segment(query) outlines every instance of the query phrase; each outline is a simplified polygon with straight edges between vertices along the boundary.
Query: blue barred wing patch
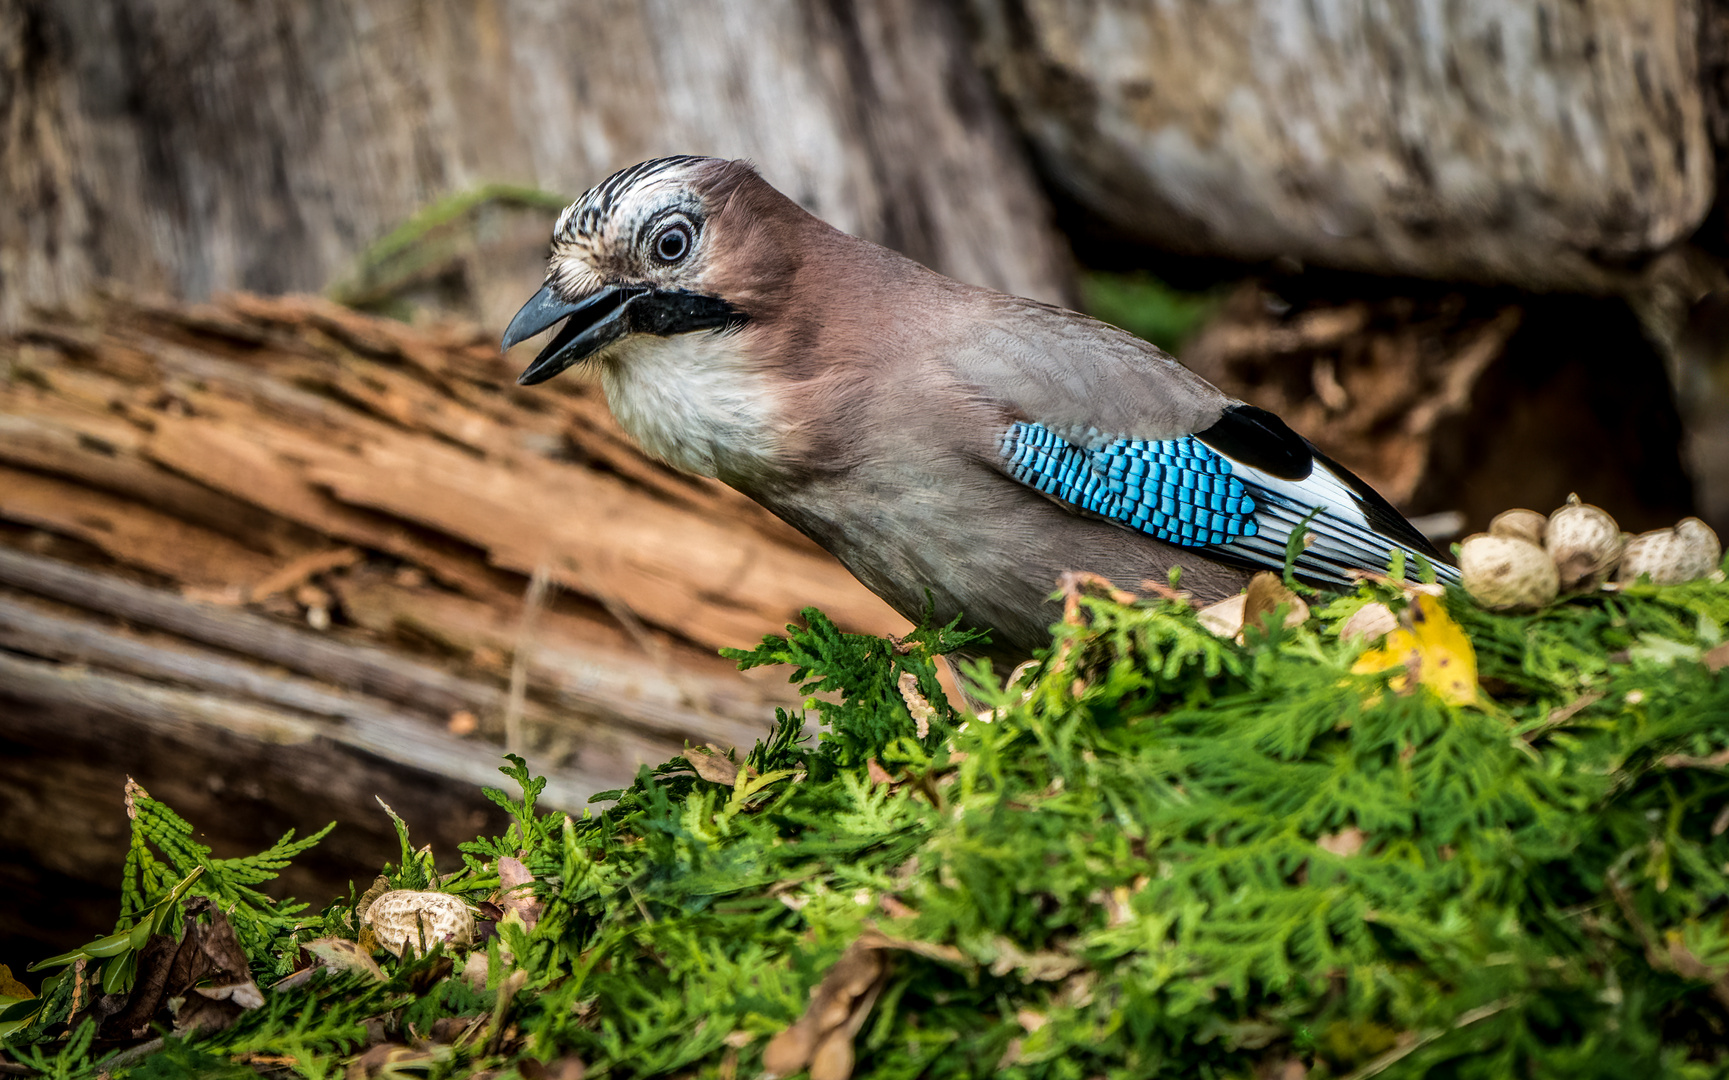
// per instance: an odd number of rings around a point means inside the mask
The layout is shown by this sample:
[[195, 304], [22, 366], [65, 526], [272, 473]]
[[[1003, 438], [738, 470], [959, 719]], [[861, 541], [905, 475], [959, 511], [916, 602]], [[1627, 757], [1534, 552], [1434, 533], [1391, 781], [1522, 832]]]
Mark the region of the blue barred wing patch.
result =
[[1016, 422], [1005, 433], [1001, 448], [1007, 470], [1016, 480], [1071, 505], [1121, 523], [1166, 542], [1189, 547], [1224, 544], [1256, 535], [1255, 502], [1240, 479], [1232, 475], [1232, 463], [1190, 436], [1158, 441], [1116, 439], [1091, 448], [1070, 442], [1041, 425]]

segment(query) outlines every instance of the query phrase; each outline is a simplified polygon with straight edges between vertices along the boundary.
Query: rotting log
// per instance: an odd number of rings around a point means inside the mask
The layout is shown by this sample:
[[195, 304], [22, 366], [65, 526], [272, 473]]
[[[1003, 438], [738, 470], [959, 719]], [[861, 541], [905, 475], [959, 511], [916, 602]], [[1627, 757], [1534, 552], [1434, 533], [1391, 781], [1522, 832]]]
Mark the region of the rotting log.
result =
[[1649, 257], [1685, 241], [1710, 210], [1716, 187], [1700, 66], [1699, 5], [1691, 0], [1602, 0], [1578, 5], [1532, 0], [1459, 0], [1439, 6], [1358, 2], [1320, 5], [1287, 0], [1169, 4], [1093, 3], [1076, 0], [971, 0], [980, 29], [979, 52], [1050, 180], [1125, 236], [1187, 254], [1258, 261], [1284, 257], [1336, 268], [1445, 281], [1463, 279], [1535, 290], [1619, 291], [1631, 285]]
[[[480, 794], [509, 747], [550, 779], [547, 803], [569, 809], [696, 742], [749, 747], [797, 697], [778, 672], [739, 673], [715, 647], [751, 645], [817, 604], [855, 631], [902, 632], [906, 624], [821, 550], [732, 490], [679, 475], [644, 457], [613, 423], [596, 387], [571, 379], [531, 392], [514, 386], [514, 365], [471, 327], [407, 326], [306, 297], [231, 297], [203, 307], [113, 296], [82, 317], [46, 315], [0, 342], [0, 756], [0, 858], [36, 876], [0, 876], [32, 897], [112, 888], [125, 837], [106, 829], [125, 776], [212, 811], [232, 852], [256, 848], [258, 829], [383, 819], [371, 795], [451, 819], [411, 822], [449, 856], [492, 812]], [[313, 861], [321, 894], [390, 855], [387, 823]], [[544, 595], [528, 587], [536, 573], [551, 583]], [[63, 858], [70, 832], [85, 837]]]

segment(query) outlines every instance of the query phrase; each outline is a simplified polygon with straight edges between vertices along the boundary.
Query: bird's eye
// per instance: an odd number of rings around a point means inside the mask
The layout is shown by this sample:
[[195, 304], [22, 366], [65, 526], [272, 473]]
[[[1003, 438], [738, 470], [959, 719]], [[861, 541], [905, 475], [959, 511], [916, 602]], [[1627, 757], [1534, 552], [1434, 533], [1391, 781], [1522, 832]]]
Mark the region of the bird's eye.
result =
[[691, 238], [689, 228], [682, 224], [673, 224], [661, 231], [655, 239], [653, 245], [653, 253], [658, 260], [664, 263], [675, 263], [683, 259], [689, 252], [691, 245]]

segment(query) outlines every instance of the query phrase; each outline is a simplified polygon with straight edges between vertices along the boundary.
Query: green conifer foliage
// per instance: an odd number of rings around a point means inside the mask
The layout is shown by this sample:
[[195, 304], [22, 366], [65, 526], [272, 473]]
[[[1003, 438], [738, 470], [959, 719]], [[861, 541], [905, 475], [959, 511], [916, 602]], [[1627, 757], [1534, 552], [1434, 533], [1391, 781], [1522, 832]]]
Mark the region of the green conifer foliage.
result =
[[[1403, 591], [1372, 584], [1320, 604], [1310, 622], [1287, 630], [1271, 617], [1237, 643], [1209, 634], [1179, 599], [1123, 603], [1079, 593], [1043, 665], [1005, 689], [982, 666], [969, 672], [985, 712], [957, 710], [937, 683], [936, 657], [969, 643], [951, 629], [928, 627], [901, 643], [842, 633], [819, 614], [738, 658], [747, 665], [790, 663], [824, 729], [790, 713], [749, 753], [722, 760], [694, 749], [610, 795], [611, 807], [576, 819], [536, 807], [537, 784], [519, 759], [505, 770], [524, 795], [494, 794], [514, 820], [506, 836], [476, 840], [442, 876], [405, 841], [396, 883], [496, 900], [502, 856], [520, 859], [534, 878], [537, 922], [508, 913], [467, 961], [470, 983], [441, 954], [383, 961], [385, 980], [325, 970], [276, 990], [236, 1025], [106, 1071], [181, 1077], [241, 1060], [311, 1077], [337, 1074], [382, 1031], [417, 1075], [546, 1075], [541, 1063], [580, 1058], [591, 1076], [755, 1077], [791, 1044], [783, 1032], [824, 1001], [848, 1018], [855, 1077], [1264, 1077], [1303, 1067], [1308, 1077], [1722, 1076], [1729, 1063], [1729, 675], [1723, 674], [1729, 586], [1635, 587], [1521, 616], [1484, 613], [1455, 591], [1443, 603], [1474, 646], [1483, 694], [1471, 705], [1449, 704], [1402, 669], [1353, 674], [1365, 643], [1339, 640], [1336, 627], [1365, 602], [1407, 603]], [[229, 876], [224, 900], [259, 972], [280, 970], [310, 935], [355, 936], [352, 897], [291, 926], [242, 892], [247, 880], [206, 857], [176, 856], [174, 818], [153, 816], [168, 864], [128, 871], [128, 912], [144, 911], [195, 865]], [[72, 1080], [102, 1067], [62, 1002], [6, 1038], [18, 1061]], [[832, 976], [866, 951], [876, 958], [856, 986]]]

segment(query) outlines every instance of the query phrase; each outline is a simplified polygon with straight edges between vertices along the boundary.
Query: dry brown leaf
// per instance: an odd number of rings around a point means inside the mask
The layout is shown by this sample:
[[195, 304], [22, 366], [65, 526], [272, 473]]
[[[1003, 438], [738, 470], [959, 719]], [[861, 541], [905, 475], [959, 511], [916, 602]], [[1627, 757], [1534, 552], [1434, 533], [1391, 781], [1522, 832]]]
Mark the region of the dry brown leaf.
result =
[[375, 1080], [375, 1078], [424, 1072], [440, 1058], [437, 1051], [430, 1048], [416, 1048], [394, 1043], [382, 1043], [372, 1047], [350, 1062], [346, 1071], [346, 1080]]
[[[736, 783], [741, 766], [712, 744], [707, 747], [688, 747], [682, 755], [699, 777], [705, 780], [730, 787]], [[749, 765], [743, 765], [747, 778], [753, 778], [758, 774]]]
[[886, 951], [902, 951], [957, 966], [971, 966], [965, 955], [953, 946], [895, 938], [869, 928], [852, 943], [813, 990], [811, 1004], [797, 1022], [773, 1038], [764, 1050], [763, 1066], [769, 1074], [781, 1077], [808, 1067], [812, 1080], [847, 1080], [853, 1064], [852, 1042], [886, 981]]
[[536, 926], [545, 906], [535, 895], [533, 888], [533, 877], [524, 864], [516, 858], [506, 856], [498, 859], [497, 868], [501, 882], [496, 902], [507, 916], [513, 912], [521, 918], [527, 929], [531, 930]]
[[1398, 620], [1389, 607], [1382, 602], [1372, 602], [1362, 606], [1338, 626], [1338, 636], [1341, 641], [1348, 641], [1358, 638], [1371, 643], [1379, 640], [1398, 627]]
[[365, 972], [378, 981], [382, 981], [387, 977], [368, 952], [363, 951], [359, 943], [340, 938], [326, 937], [304, 943], [302, 947], [332, 968]]
[[1361, 850], [1366, 840], [1366, 834], [1354, 825], [1334, 833], [1324, 835], [1316, 839], [1317, 845], [1328, 852], [1341, 857], [1352, 857]]
[[900, 919], [914, 917], [919, 913], [891, 894], [885, 894], [879, 898], [879, 905], [890, 918]]
[[1016, 971], [1026, 981], [1059, 981], [1086, 967], [1083, 961], [1069, 954], [1052, 949], [1026, 952], [1008, 938], [999, 936], [994, 943], [996, 957], [989, 968], [993, 975], [1003, 976]]
[[956, 946], [893, 937], [874, 929], [868, 929], [861, 934], [856, 943], [865, 947], [882, 950], [908, 952], [931, 960], [962, 967], [973, 967], [971, 962]]
[[532, 1058], [525, 1058], [518, 1062], [516, 1067], [523, 1080], [583, 1080], [586, 1074], [586, 1064], [574, 1056], [567, 1056], [551, 1063], [543, 1063]]
[[[804, 1015], [770, 1041], [764, 1051], [763, 1066], [768, 1073], [777, 1076], [786, 1076], [813, 1065], [820, 1049], [824, 1054], [825, 1076], [841, 1080], [851, 1075], [851, 1036], [845, 1037], [845, 1051], [829, 1037], [853, 1018], [859, 1001], [875, 988], [884, 974], [885, 966], [880, 947], [866, 943], [861, 939], [848, 947], [812, 992], [812, 1000]], [[843, 1065], [845, 1072], [832, 1071]], [[818, 1080], [812, 1068], [812, 1080]]]
[[1729, 767], [1729, 749], [1725, 749], [1711, 755], [1702, 757], [1698, 756], [1673, 754], [1659, 758], [1659, 764], [1666, 768], [1692, 768], [1721, 769]]
[[1289, 629], [1302, 625], [1309, 617], [1308, 605], [1282, 582], [1277, 574], [1265, 570], [1251, 577], [1246, 593], [1243, 620], [1244, 628], [1261, 628], [1265, 615], [1273, 613], [1282, 605], [1287, 607], [1283, 625]]
[[1218, 637], [1229, 639], [1235, 638], [1242, 631], [1247, 600], [1246, 595], [1239, 594], [1199, 609], [1196, 613], [1197, 619], [1206, 630]]
[[867, 771], [872, 786], [888, 784], [892, 784], [892, 777], [876, 758], [870, 758], [867, 763]]

